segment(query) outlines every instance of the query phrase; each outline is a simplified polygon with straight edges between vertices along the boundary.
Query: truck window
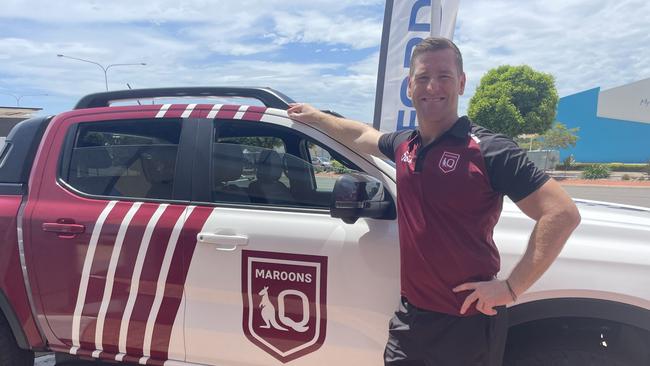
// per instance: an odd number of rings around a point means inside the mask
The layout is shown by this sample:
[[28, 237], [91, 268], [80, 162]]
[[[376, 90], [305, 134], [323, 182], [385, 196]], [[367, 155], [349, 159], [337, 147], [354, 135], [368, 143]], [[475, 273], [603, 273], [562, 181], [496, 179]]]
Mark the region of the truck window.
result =
[[64, 180], [75, 189], [91, 195], [151, 199], [171, 199], [181, 127], [181, 120], [134, 120], [124, 121], [80, 123], [72, 150], [69, 168]]
[[336, 178], [341, 174], [357, 170], [354, 165], [344, 159], [333, 157], [334, 153], [295, 131], [284, 127], [269, 125], [259, 122], [245, 122], [225, 121], [220, 124], [212, 148], [212, 198], [213, 202], [310, 208], [329, 208], [331, 194]]

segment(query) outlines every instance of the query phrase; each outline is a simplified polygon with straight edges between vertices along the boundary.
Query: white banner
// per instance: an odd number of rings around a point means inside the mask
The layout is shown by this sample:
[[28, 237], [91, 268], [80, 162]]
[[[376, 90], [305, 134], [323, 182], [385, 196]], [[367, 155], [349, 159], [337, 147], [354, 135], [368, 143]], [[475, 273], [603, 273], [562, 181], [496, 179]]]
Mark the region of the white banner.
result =
[[374, 127], [380, 130], [389, 132], [409, 128], [414, 128], [417, 124], [415, 110], [407, 96], [408, 74], [412, 50], [423, 38], [432, 35], [452, 39], [455, 26], [459, 0], [387, 0], [384, 21], [375, 106]]

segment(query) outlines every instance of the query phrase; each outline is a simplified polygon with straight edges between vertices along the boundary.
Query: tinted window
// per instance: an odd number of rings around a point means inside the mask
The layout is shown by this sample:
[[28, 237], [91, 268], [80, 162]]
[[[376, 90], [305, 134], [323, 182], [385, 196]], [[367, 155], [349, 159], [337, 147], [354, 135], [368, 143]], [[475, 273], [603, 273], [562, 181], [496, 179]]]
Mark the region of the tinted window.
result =
[[86, 123], [80, 124], [72, 151], [66, 182], [79, 191], [94, 195], [137, 198], [171, 199], [181, 125], [180, 120], [140, 120], [131, 121]]
[[354, 165], [342, 158], [333, 157], [333, 153], [293, 130], [260, 122], [244, 122], [222, 121], [212, 147], [212, 202], [242, 203], [246, 204], [318, 208], [328, 208], [334, 183], [339, 175], [354, 170]]

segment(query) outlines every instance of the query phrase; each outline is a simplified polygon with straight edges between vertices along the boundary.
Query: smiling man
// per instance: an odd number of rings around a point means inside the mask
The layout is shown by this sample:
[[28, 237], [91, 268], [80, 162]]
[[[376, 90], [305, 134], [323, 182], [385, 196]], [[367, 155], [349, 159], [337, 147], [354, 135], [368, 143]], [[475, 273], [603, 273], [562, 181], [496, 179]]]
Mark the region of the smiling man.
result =
[[[525, 153], [510, 139], [476, 125], [465, 116], [458, 117], [458, 97], [463, 94], [466, 80], [461, 54], [455, 43], [443, 38], [427, 38], [414, 48], [410, 67], [408, 93], [417, 112], [418, 129], [384, 134], [363, 123], [331, 116], [305, 104], [294, 104], [288, 111], [290, 117], [313, 125], [357, 150], [378, 156], [385, 155], [396, 163], [398, 224], [399, 228], [401, 275], [401, 299], [399, 307], [389, 325], [389, 335], [384, 357], [386, 365], [500, 365], [507, 331], [506, 305], [513, 302], [542, 275], [555, 259], [580, 219], [576, 206], [562, 188], [528, 160]], [[524, 213], [536, 221], [525, 254], [507, 278], [497, 279], [501, 259], [491, 234], [501, 214], [503, 195], [510, 197]]]

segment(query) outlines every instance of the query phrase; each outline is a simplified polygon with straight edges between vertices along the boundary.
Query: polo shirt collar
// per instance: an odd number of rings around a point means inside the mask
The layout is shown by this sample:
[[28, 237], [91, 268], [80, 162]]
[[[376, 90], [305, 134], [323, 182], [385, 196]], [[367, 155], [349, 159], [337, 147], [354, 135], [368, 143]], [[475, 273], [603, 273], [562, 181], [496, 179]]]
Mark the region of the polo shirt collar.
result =
[[[452, 136], [458, 138], [464, 138], [468, 136], [471, 130], [471, 122], [467, 116], [462, 116], [455, 122], [453, 126], [437, 139], [436, 141], [442, 140], [448, 136]], [[420, 129], [414, 130], [409, 139], [409, 149], [410, 151], [415, 144], [420, 141]]]

